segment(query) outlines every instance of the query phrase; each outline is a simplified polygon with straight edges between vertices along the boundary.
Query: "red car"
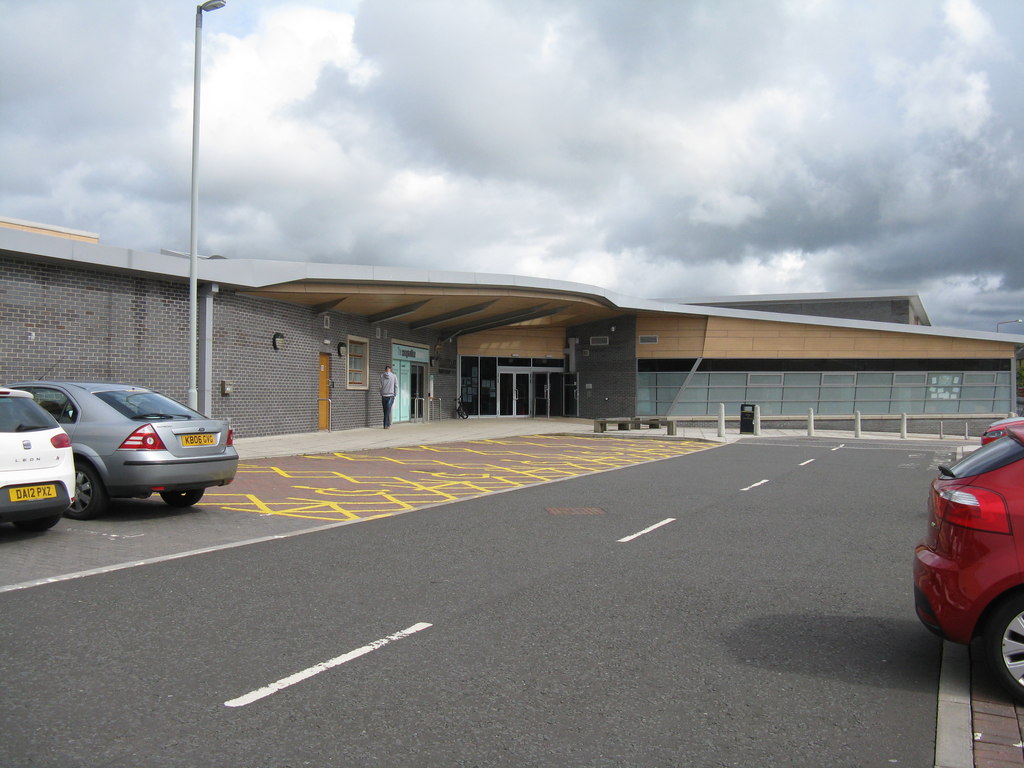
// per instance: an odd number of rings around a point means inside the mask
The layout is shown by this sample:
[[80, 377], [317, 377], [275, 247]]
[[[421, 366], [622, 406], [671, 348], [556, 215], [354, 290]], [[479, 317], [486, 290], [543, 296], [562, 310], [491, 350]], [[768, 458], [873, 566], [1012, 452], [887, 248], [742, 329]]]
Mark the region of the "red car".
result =
[[1012, 425], [1024, 425], [1024, 417], [1012, 417], [991, 423], [981, 437], [981, 444], [983, 445], [1003, 437], [1006, 433], [1006, 427]]
[[949, 641], [965, 644], [980, 636], [988, 663], [1003, 686], [1015, 697], [1024, 702], [1024, 514], [1024, 425], [1007, 425], [1006, 438], [990, 442], [950, 467], [940, 467], [940, 476], [932, 483], [929, 499], [929, 519], [927, 535], [916, 548], [913, 575], [917, 616], [930, 629]]

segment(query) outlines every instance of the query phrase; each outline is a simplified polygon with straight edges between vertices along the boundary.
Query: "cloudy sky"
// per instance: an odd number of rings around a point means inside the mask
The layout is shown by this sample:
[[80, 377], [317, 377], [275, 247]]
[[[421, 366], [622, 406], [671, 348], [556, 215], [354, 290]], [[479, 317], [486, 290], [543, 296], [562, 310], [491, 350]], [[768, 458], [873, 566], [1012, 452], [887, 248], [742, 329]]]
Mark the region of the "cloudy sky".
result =
[[[394, 265], [530, 275], [578, 281], [637, 297], [692, 297], [742, 294], [900, 289], [919, 292], [935, 325], [995, 331], [996, 322], [1024, 316], [1024, 85], [1024, 1], [1006, 0], [229, 0], [225, 8], [204, 14], [202, 100], [200, 253], [235, 257]], [[146, 250], [188, 250], [195, 2], [183, 0], [0, 0], [0, 215], [95, 232], [105, 244]]]

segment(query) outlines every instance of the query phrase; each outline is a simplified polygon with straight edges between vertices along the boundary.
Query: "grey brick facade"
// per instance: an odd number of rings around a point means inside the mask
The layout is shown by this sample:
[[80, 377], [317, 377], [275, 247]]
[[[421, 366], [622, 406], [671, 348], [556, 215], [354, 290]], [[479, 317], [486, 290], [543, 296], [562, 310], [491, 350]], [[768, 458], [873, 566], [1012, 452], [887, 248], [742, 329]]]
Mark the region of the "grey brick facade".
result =
[[[617, 417], [634, 415], [636, 408], [636, 317], [629, 315], [623, 315], [612, 319], [571, 327], [567, 331], [567, 336], [579, 339], [576, 356], [579, 394], [579, 417], [584, 418]], [[607, 344], [591, 343], [607, 339]]]
[[[0, 332], [6, 346], [0, 367], [0, 383], [37, 378], [126, 382], [153, 388], [185, 403], [188, 392], [188, 285], [182, 282], [0, 257]], [[376, 383], [383, 366], [391, 360], [391, 343], [396, 340], [429, 346], [436, 359], [454, 359], [454, 344], [439, 344], [436, 331], [412, 330], [398, 322], [371, 324], [366, 317], [330, 311], [330, 328], [324, 328], [324, 315], [300, 305], [255, 298], [228, 291], [213, 293], [211, 416], [230, 419], [237, 436], [257, 436], [317, 430], [320, 352], [331, 354], [331, 428], [339, 430], [380, 424], [380, 403]], [[346, 358], [338, 355], [337, 342], [347, 341], [350, 334], [369, 340], [369, 388], [364, 390], [347, 388]], [[445, 404], [454, 401], [456, 387], [454, 369], [443, 373], [434, 370], [435, 393]], [[275, 332], [285, 334], [284, 348], [275, 351], [270, 340]], [[433, 416], [451, 417], [450, 408], [440, 407]], [[221, 382], [231, 383], [231, 394], [222, 394]]]

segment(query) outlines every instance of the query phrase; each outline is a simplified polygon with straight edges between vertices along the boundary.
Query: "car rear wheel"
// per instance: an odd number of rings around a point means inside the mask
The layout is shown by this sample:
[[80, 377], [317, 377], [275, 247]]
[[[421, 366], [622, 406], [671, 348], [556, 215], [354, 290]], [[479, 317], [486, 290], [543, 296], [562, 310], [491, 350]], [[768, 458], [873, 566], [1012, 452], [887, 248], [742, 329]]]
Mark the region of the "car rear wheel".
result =
[[76, 462], [76, 492], [74, 501], [64, 515], [69, 518], [80, 520], [94, 519], [106, 509], [109, 499], [107, 492], [97, 471], [89, 464], [85, 462]]
[[183, 508], [192, 506], [202, 499], [205, 489], [195, 489], [191, 490], [170, 492], [161, 492], [160, 495], [167, 504], [173, 507]]
[[991, 614], [987, 620], [983, 632], [983, 639], [985, 655], [994, 674], [1004, 688], [1017, 700], [1024, 702], [1024, 592], [1010, 597]]
[[61, 519], [62, 515], [58, 515], [28, 520], [13, 521], [13, 525], [20, 530], [34, 532], [39, 532], [47, 530], [55, 526]]

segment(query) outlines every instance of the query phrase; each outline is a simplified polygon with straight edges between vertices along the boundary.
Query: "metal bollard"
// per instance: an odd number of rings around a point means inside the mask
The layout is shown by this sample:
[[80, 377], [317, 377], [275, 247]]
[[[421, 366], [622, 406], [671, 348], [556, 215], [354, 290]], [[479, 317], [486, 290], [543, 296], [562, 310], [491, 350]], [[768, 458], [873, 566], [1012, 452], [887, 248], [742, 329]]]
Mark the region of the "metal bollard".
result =
[[907, 431], [907, 413], [901, 413], [900, 424], [900, 437], [905, 440], [908, 436]]
[[944, 422], [941, 418], [939, 421], [939, 438], [940, 440], [944, 439]]
[[724, 403], [719, 403], [718, 406], [718, 432], [717, 430], [718, 437], [725, 437], [725, 407]]
[[754, 409], [754, 436], [761, 436], [760, 406], [755, 404]]
[[807, 434], [809, 437], [813, 437], [815, 433], [814, 430], [814, 412], [813, 408], [808, 408], [808, 417]]
[[855, 411], [854, 416], [854, 437], [859, 439], [862, 435], [861, 428], [861, 415], [860, 411]]

